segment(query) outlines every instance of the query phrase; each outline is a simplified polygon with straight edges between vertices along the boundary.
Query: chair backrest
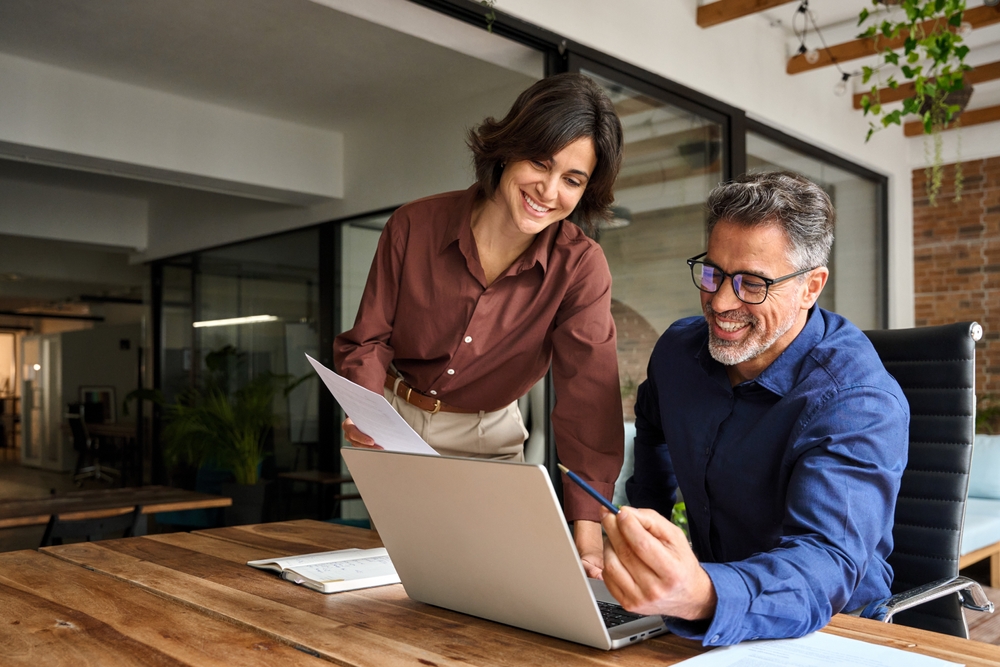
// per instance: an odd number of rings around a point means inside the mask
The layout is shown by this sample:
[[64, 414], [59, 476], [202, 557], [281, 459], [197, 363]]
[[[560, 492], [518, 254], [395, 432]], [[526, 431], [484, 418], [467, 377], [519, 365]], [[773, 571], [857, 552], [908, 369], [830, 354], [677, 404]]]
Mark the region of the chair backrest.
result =
[[130, 537], [134, 535], [142, 514], [142, 507], [137, 505], [127, 512], [113, 515], [71, 520], [62, 518], [57, 515], [52, 515], [46, 528], [41, 543], [40, 547], [62, 544], [64, 538], [81, 538], [89, 542], [104, 539], [112, 533], [117, 537]]
[[73, 405], [71, 404], [67, 413], [66, 418], [69, 424], [73, 440], [74, 451], [81, 452], [87, 450], [89, 442], [89, 437], [82, 412], [83, 408], [80, 404]]
[[[975, 343], [982, 335], [982, 328], [974, 321], [946, 325], [908, 329], [865, 331], [884, 364], [900, 385], [909, 403], [911, 414], [909, 432], [908, 460], [897, 499], [893, 532], [894, 549], [888, 560], [894, 571], [892, 593], [896, 594], [939, 579], [957, 575], [975, 427]], [[953, 635], [969, 637], [958, 594], [954, 594], [898, 614], [893, 618], [896, 623]]]

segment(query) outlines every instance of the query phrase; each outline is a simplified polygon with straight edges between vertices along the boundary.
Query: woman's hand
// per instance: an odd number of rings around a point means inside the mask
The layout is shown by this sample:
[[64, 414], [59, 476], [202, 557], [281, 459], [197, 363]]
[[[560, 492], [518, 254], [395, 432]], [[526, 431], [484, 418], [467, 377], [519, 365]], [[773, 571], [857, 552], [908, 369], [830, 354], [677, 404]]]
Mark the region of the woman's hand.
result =
[[574, 522], [574, 541], [581, 558], [585, 573], [589, 578], [601, 579], [604, 565], [604, 548], [601, 524], [595, 522], [578, 520]]
[[374, 449], [383, 449], [381, 446], [377, 445], [371, 437], [363, 433], [353, 422], [350, 418], [346, 418], [342, 424], [342, 428], [346, 440], [351, 446]]

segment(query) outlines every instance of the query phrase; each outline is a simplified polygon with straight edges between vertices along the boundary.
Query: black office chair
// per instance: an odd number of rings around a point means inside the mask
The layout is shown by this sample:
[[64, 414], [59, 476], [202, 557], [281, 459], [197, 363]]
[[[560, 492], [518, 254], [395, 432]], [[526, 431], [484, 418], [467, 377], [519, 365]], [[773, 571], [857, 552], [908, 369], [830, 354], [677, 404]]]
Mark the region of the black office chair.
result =
[[992, 612], [993, 606], [977, 582], [957, 575], [975, 427], [975, 342], [982, 337], [982, 327], [973, 321], [939, 326], [894, 330], [866, 331], [887, 370], [897, 379], [908, 401], [911, 413], [908, 458], [897, 500], [893, 531], [894, 549], [888, 560], [893, 569], [892, 597], [867, 605], [861, 616], [966, 638], [969, 633], [962, 607]]
[[107, 459], [108, 453], [106, 448], [102, 451], [100, 442], [95, 438], [91, 438], [87, 430], [85, 408], [83, 404], [70, 404], [66, 417], [71, 429], [74, 449], [77, 453], [77, 459], [74, 471], [73, 480], [79, 486], [84, 479], [94, 479], [112, 482], [117, 480], [120, 475], [119, 470], [101, 463], [102, 454]]
[[137, 505], [130, 511], [109, 516], [74, 520], [64, 519], [57, 515], [52, 515], [47, 525], [41, 541], [40, 547], [63, 544], [63, 538], [72, 538], [83, 539], [89, 542], [108, 538], [111, 533], [118, 537], [131, 537], [135, 535], [140, 524], [142, 513], [142, 507]]

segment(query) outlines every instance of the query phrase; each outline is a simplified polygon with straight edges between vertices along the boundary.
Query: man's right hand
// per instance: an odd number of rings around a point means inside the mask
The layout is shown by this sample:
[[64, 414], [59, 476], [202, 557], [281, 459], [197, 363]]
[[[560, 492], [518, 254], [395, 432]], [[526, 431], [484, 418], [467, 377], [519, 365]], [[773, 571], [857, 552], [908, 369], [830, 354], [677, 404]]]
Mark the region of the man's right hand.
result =
[[381, 446], [377, 445], [371, 437], [363, 433], [353, 422], [350, 418], [346, 418], [342, 424], [342, 428], [346, 440], [351, 446], [374, 449], [383, 449]]

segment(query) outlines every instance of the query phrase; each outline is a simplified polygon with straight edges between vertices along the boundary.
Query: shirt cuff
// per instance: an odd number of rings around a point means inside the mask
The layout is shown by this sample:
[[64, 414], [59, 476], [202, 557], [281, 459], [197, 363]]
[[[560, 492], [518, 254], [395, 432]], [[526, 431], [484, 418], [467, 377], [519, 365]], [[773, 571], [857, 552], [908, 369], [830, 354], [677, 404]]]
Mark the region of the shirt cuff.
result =
[[[570, 522], [581, 520], [600, 522], [602, 505], [576, 484], [564, 476], [563, 481], [563, 507], [566, 520]], [[613, 499], [614, 489], [614, 483], [605, 483], [590, 481], [588, 483], [599, 493], [609, 500]]]
[[704, 646], [718, 646], [735, 644], [746, 638], [744, 624], [750, 606], [750, 593], [741, 575], [729, 565], [716, 563], [703, 563], [702, 566], [711, 579], [716, 593], [717, 601], [715, 613], [712, 619], [697, 621], [687, 621], [672, 618], [666, 619], [668, 627], [674, 634], [688, 639], [701, 640]]

